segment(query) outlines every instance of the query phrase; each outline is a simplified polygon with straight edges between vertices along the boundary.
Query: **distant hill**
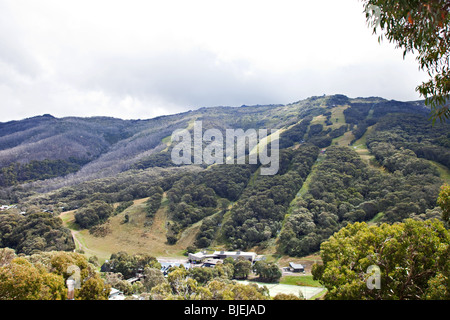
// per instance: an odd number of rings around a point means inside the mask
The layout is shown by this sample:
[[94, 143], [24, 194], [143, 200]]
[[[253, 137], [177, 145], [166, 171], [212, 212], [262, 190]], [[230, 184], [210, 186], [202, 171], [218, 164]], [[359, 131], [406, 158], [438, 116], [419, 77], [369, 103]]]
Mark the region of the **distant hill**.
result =
[[[374, 97], [352, 98], [342, 95], [333, 95], [310, 98], [285, 105], [266, 105], [234, 107], [213, 107], [145, 120], [126, 120], [104, 117], [80, 118], [75, 117], [59, 118], [46, 115], [0, 124], [0, 199], [5, 203], [16, 204], [25, 211], [30, 209], [73, 210], [87, 207], [94, 201], [121, 203], [153, 196], [155, 188], [164, 192], [165, 229], [168, 243], [177, 243], [185, 230], [197, 230], [191, 245], [201, 248], [216, 247], [263, 250], [297, 256], [303, 256], [318, 250], [320, 243], [348, 222], [365, 221], [372, 223], [400, 221], [408, 216], [420, 219], [440, 216], [436, 201], [438, 189], [450, 176], [450, 124], [437, 124], [433, 127], [428, 119], [429, 110], [422, 101], [403, 102]], [[225, 129], [280, 129], [280, 169], [275, 176], [260, 176], [261, 164], [223, 165], [175, 165], [169, 156], [173, 147], [169, 138], [176, 129], [192, 130], [194, 121], [202, 121], [203, 129], [218, 129], [225, 134]], [[151, 226], [153, 217], [149, 212], [145, 225]], [[148, 203], [149, 207], [158, 208], [160, 203]]]

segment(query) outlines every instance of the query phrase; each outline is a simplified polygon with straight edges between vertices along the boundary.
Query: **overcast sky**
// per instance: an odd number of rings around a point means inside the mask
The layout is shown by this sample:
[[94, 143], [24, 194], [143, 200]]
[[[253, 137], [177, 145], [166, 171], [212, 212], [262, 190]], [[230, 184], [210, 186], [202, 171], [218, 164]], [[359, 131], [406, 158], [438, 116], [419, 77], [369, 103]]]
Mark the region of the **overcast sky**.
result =
[[427, 78], [425, 73], [418, 70], [418, 64], [410, 54], [404, 61], [401, 49], [397, 49], [386, 41], [379, 43], [366, 24], [362, 3], [357, 0], [276, 0], [271, 1], [261, 0], [104, 0], [0, 0], [0, 122], [19, 119], [49, 113], [55, 116], [111, 116], [126, 119], [144, 119], [166, 114], [171, 114], [201, 107], [265, 104], [286, 104], [316, 95], [331, 94], [344, 94], [350, 97], [375, 96], [405, 101], [421, 99], [414, 88]]

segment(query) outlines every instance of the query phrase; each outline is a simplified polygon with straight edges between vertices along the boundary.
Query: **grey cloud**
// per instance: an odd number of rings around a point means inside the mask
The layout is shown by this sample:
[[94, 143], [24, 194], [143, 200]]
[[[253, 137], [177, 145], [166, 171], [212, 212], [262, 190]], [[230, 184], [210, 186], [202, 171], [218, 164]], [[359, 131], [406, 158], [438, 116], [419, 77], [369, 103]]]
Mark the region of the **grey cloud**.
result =
[[252, 71], [249, 63], [245, 61], [224, 62], [220, 60], [212, 53], [205, 50], [197, 49], [186, 52], [172, 52], [156, 55], [150, 55], [119, 56], [114, 53], [91, 57], [85, 61], [82, 56], [72, 63], [74, 68], [61, 66], [58, 70], [65, 70], [60, 76], [62, 80], [87, 90], [94, 89], [101, 90], [115, 96], [131, 95], [145, 101], [147, 97], [156, 95], [171, 103], [188, 107], [196, 106], [231, 105], [238, 105], [257, 100], [262, 101], [272, 100], [275, 87], [270, 88], [267, 81], [264, 77], [248, 75], [247, 71]]
[[27, 45], [27, 44], [22, 32], [18, 26], [17, 20], [15, 21], [6, 4], [0, 2], [0, 12], [2, 12], [0, 23], [0, 63], [1, 63], [12, 69], [19, 74], [30, 77], [36, 77], [42, 70], [40, 64], [30, 51], [32, 50]]

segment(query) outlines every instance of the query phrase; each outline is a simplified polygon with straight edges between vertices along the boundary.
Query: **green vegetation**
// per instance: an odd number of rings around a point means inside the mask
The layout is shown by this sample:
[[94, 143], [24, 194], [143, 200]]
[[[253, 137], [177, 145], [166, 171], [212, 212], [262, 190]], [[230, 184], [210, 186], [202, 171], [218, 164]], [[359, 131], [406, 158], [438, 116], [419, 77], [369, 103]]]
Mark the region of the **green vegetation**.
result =
[[259, 277], [260, 281], [269, 282], [278, 282], [280, 279], [282, 275], [280, 269], [276, 263], [263, 261], [258, 261], [254, 263], [253, 270]]
[[[438, 119], [444, 121], [450, 118], [449, 100], [450, 90], [450, 71], [448, 63], [449, 53], [450, 19], [448, 2], [431, 0], [420, 1], [410, 0], [391, 1], [385, 0], [363, 0], [366, 13], [366, 18], [374, 33], [384, 33], [386, 38], [398, 47], [403, 49], [404, 56], [408, 53], [414, 53], [421, 69], [428, 72], [430, 80], [419, 85], [416, 89], [426, 99], [426, 103], [431, 106], [433, 123]], [[382, 39], [382, 34], [378, 39]]]
[[155, 187], [150, 190], [150, 194], [151, 194], [146, 203], [146, 213], [148, 218], [153, 218], [155, 214], [160, 207], [163, 196], [164, 190], [160, 187]]
[[[378, 226], [369, 226], [365, 223], [358, 223], [350, 224], [336, 233], [321, 245], [321, 255], [323, 264], [314, 266], [312, 272], [315, 279], [320, 281], [328, 290], [326, 299], [381, 299], [385, 300], [450, 299], [450, 293], [448, 285], [449, 277], [449, 252], [450, 234], [441, 221], [433, 220], [419, 221], [408, 219], [401, 223], [389, 225], [385, 223]], [[379, 270], [379, 284], [377, 289], [371, 288], [368, 282], [375, 285], [370, 277], [376, 276], [368, 271], [370, 266], [376, 266]]]
[[[437, 176], [431, 165], [423, 159], [419, 159], [413, 154], [392, 150], [392, 156], [399, 162], [389, 162], [393, 167], [389, 168], [399, 174], [394, 175], [370, 168], [366, 163], [361, 160], [357, 153], [348, 148], [334, 146], [327, 149], [325, 159], [317, 168], [313, 176], [306, 194], [299, 200], [294, 203], [280, 236], [280, 245], [283, 251], [292, 256], [303, 256], [319, 250], [320, 243], [328, 238], [349, 222], [364, 221], [370, 221], [378, 214], [383, 212], [380, 221], [396, 222], [413, 216], [419, 218], [438, 214], [430, 212], [436, 205], [436, 195], [442, 182]], [[379, 191], [385, 189], [385, 194]]]
[[247, 188], [243, 193], [240, 199], [232, 206], [230, 218], [223, 227], [224, 233], [233, 248], [242, 249], [252, 247], [275, 237], [281, 228], [282, 222], [287, 209], [290, 203], [295, 197], [309, 173], [315, 161], [318, 154], [318, 148], [310, 145], [301, 145], [298, 149], [287, 150], [280, 155], [280, 169], [277, 175], [268, 177], [266, 176], [258, 176], [254, 183]]
[[[318, 252], [343, 229], [354, 225], [367, 224], [368, 228], [403, 224], [410, 219], [424, 223], [432, 218], [443, 221], [448, 228], [447, 189], [450, 162], [450, 125], [445, 123], [431, 124], [427, 117], [427, 111], [421, 102], [406, 103], [375, 98], [350, 99], [341, 95], [311, 98], [288, 105], [201, 109], [193, 112], [157, 119], [126, 122], [106, 118], [66, 120], [45, 117], [16, 123], [0, 124], [0, 159], [3, 177], [11, 180], [0, 189], [0, 204], [16, 204], [15, 208], [0, 212], [0, 246], [14, 249], [17, 254], [31, 255], [54, 251], [72, 251], [76, 249], [94, 262], [110, 260], [109, 269], [102, 274], [106, 283], [132, 294], [168, 299], [180, 296], [186, 299], [199, 298], [211, 299], [240, 297], [241, 287], [231, 281], [255, 276], [262, 281], [317, 286], [317, 281], [308, 276], [281, 277], [276, 262], [292, 257], [304, 257]], [[245, 128], [262, 128], [268, 124], [280, 129], [280, 164], [278, 174], [271, 176], [260, 176], [260, 164], [192, 165], [174, 166], [170, 160], [169, 133], [176, 128], [191, 128], [194, 119], [203, 121], [203, 128]], [[90, 137], [88, 161], [71, 174], [61, 179], [65, 161], [48, 150], [48, 160], [23, 159], [20, 165], [9, 148], [20, 145], [25, 149], [31, 148], [30, 137], [21, 131], [31, 125], [44, 136], [52, 136], [58, 132], [68, 139], [81, 136], [72, 132], [78, 124]], [[188, 271], [186, 280], [184, 270], [175, 270], [172, 280], [159, 278], [154, 256], [179, 257], [186, 251], [201, 250], [249, 250], [266, 255], [268, 260], [252, 265], [244, 261], [228, 262], [215, 269]], [[127, 284], [126, 278], [137, 272], [148, 274], [150, 279], [134, 286]], [[444, 266], [441, 274], [428, 280], [438, 286], [447, 280]], [[265, 292], [247, 288], [249, 297], [268, 298]], [[30, 170], [27, 179], [18, 178], [18, 168]], [[45, 122], [59, 123], [58, 131], [52, 126], [45, 135]], [[186, 288], [174, 287], [175, 283], [182, 283]], [[53, 164], [58, 164], [58, 170], [51, 170]], [[34, 292], [30, 297], [38, 297], [41, 293]], [[48, 286], [43, 278], [41, 288]], [[334, 293], [328, 283], [331, 298]]]
[[67, 175], [78, 171], [87, 161], [72, 158], [68, 160], [44, 160], [40, 161], [34, 160], [26, 164], [17, 163], [13, 163], [0, 169], [0, 187], [6, 187], [37, 180], [43, 180]]
[[112, 206], [103, 201], [97, 200], [88, 205], [77, 210], [75, 216], [75, 220], [78, 225], [82, 228], [88, 228], [104, 222], [111, 216], [114, 210]]
[[0, 262], [0, 300], [63, 300], [67, 299], [67, 293], [66, 280], [72, 276], [77, 280], [74, 298], [78, 300], [107, 300], [110, 292], [110, 286], [104, 283], [99, 274], [83, 255], [77, 253], [57, 252], [49, 252], [30, 255], [23, 257], [17, 257], [11, 249], [0, 249], [1, 264]]
[[283, 276], [280, 280], [280, 284], [295, 285], [302, 286], [317, 287], [321, 287], [320, 281], [314, 280], [312, 275], [302, 275], [300, 276]]
[[32, 254], [44, 251], [69, 251], [75, 249], [75, 246], [69, 230], [63, 226], [61, 219], [50, 213], [35, 213], [25, 216], [20, 215], [16, 213], [0, 213], [0, 246], [15, 249], [17, 253]]
[[449, 185], [445, 185], [441, 187], [441, 188], [437, 202], [440, 207], [442, 210], [442, 218], [445, 222], [450, 223], [450, 187]]

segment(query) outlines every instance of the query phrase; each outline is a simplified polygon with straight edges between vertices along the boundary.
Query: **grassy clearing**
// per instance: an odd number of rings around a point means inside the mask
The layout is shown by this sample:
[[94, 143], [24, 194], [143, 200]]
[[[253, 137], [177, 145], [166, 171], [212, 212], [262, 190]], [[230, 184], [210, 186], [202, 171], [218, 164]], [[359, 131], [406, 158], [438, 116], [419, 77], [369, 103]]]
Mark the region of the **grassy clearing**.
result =
[[349, 108], [348, 104], [343, 106], [339, 106], [332, 109], [332, 114], [330, 118], [331, 123], [332, 122], [331, 128], [336, 129], [346, 124], [345, 117], [344, 113], [343, 113], [345, 109]]
[[[275, 133], [273, 133], [258, 141], [257, 145], [249, 152], [249, 155], [256, 153], [258, 154], [264, 150], [266, 148], [267, 144], [271, 142], [273, 137], [275, 137]], [[283, 129], [279, 129], [277, 133], [278, 137], [287, 129], [281, 128]]]
[[294, 285], [303, 286], [317, 287], [321, 287], [321, 285], [318, 280], [314, 280], [312, 275], [301, 275], [297, 276], [283, 276], [280, 280], [280, 284]]
[[295, 200], [294, 198], [293, 202], [296, 201], [296, 198], [304, 196], [308, 191], [309, 190], [309, 186], [311, 182], [313, 176], [316, 170], [317, 164], [318, 163], [314, 164], [309, 175], [308, 175], [306, 179], [303, 183], [301, 188], [297, 194]]
[[[77, 248], [83, 250], [87, 257], [95, 255], [102, 262], [110, 258], [111, 254], [121, 251], [131, 254], [144, 253], [160, 257], [182, 257], [183, 252], [186, 247], [193, 242], [200, 226], [193, 226], [184, 231], [178, 243], [174, 245], [170, 245], [166, 243], [166, 237], [167, 207], [164, 205], [157, 211], [151, 225], [148, 224], [149, 220], [146, 216], [145, 207], [145, 201], [148, 199], [139, 199], [131, 206], [118, 215], [109, 218], [106, 224], [110, 228], [110, 233], [103, 237], [96, 237], [89, 233], [89, 230], [79, 230], [75, 222], [74, 211], [62, 213], [61, 217], [65, 226], [71, 229]], [[124, 218], [126, 214], [129, 216], [129, 222], [124, 224]], [[163, 204], [166, 203], [163, 198]]]
[[325, 126], [326, 116], [322, 115], [320, 115], [315, 117], [314, 117], [311, 122], [310, 125], [321, 124], [324, 126]]
[[367, 148], [367, 144], [366, 146], [367, 140], [367, 135], [371, 133], [374, 129], [374, 126], [369, 126], [366, 131], [362, 137], [356, 141], [355, 141], [354, 145], [357, 146], [362, 146], [362, 148]]
[[162, 143], [166, 145], [166, 148], [162, 151], [166, 152], [168, 151], [170, 146], [171, 146], [172, 140], [171, 141], [171, 136], [168, 136], [162, 139]]
[[354, 137], [353, 133], [351, 131], [347, 131], [342, 135], [332, 140], [332, 145], [347, 146], [349, 146]]
[[375, 217], [371, 219], [368, 223], [370, 225], [374, 225], [379, 223], [384, 214], [383, 212], [380, 212], [376, 214]]
[[301, 275], [295, 275], [295, 277], [300, 277], [311, 276], [311, 270], [313, 265], [317, 263], [320, 264], [322, 263], [322, 259], [318, 253], [317, 254], [313, 254], [308, 256], [299, 258], [297, 257], [291, 257], [283, 255], [279, 255], [277, 261], [276, 261], [281, 268], [286, 267], [288, 267], [290, 262], [301, 264], [304, 266], [305, 270], [305, 274]]
[[372, 155], [367, 147], [367, 135], [371, 133], [374, 129], [374, 126], [369, 126], [371, 127], [368, 127], [364, 135], [359, 139], [354, 142], [353, 146], [351, 146], [358, 154], [361, 158], [363, 160], [370, 166], [373, 168], [375, 168], [383, 171], [384, 169], [376, 160], [374, 155]]
[[442, 180], [444, 180], [444, 182], [450, 184], [450, 170], [445, 166], [441, 164], [434, 161], [428, 160], [432, 165], [436, 167], [439, 173]]

